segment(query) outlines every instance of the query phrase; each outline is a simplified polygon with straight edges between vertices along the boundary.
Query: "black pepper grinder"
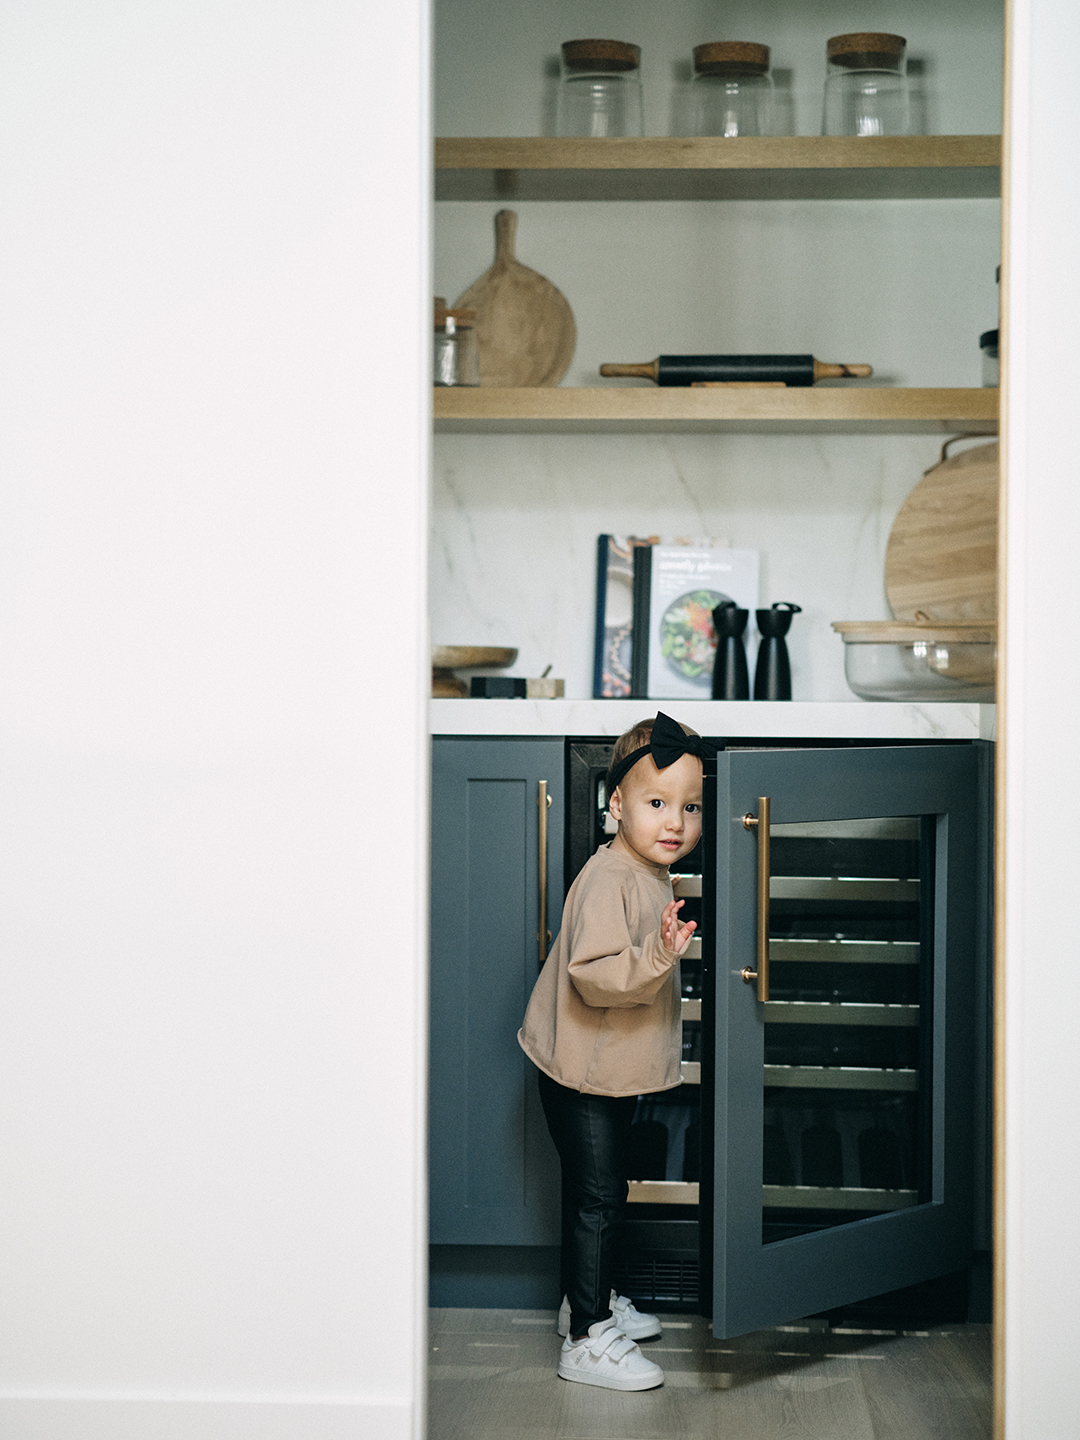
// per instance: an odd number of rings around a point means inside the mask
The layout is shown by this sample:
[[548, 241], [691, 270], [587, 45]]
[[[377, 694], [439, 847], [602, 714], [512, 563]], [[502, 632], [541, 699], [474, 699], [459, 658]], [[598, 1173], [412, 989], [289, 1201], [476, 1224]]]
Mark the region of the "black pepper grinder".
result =
[[794, 615], [801, 612], [801, 607], [790, 602], [777, 602], [769, 609], [757, 609], [756, 614], [757, 627], [761, 636], [755, 671], [754, 700], [792, 700], [790, 663], [785, 638]]
[[749, 676], [743, 635], [750, 611], [737, 608], [735, 601], [727, 600], [718, 605], [711, 613], [717, 637], [717, 643], [712, 680], [712, 699], [749, 700]]

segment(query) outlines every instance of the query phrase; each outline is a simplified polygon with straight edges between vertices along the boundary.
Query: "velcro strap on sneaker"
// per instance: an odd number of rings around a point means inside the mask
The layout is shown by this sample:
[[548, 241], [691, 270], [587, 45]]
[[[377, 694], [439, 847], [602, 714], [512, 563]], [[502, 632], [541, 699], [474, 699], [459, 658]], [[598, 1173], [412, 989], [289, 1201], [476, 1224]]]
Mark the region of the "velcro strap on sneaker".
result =
[[612, 1325], [589, 1342], [588, 1349], [594, 1357], [599, 1358], [606, 1353], [616, 1363], [631, 1350], [635, 1348], [635, 1343], [631, 1340], [616, 1326]]

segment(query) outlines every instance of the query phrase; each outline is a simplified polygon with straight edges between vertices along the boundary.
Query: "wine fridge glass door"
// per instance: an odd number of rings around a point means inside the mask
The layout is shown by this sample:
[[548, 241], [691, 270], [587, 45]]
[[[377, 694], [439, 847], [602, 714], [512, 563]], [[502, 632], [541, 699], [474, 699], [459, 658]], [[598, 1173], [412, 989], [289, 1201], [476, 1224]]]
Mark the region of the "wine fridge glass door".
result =
[[973, 746], [729, 752], [718, 757], [715, 820], [716, 863], [712, 1104], [713, 1306], [716, 1333], [725, 1337], [815, 1313], [961, 1269], [970, 1261], [972, 1220], [973, 1019], [978, 766]]

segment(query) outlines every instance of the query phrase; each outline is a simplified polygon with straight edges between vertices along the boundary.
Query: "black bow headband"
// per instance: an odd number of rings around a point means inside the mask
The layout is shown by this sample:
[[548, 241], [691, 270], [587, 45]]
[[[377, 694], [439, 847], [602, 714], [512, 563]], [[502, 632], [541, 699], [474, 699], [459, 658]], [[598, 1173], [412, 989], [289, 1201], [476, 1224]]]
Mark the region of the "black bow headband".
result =
[[692, 754], [703, 760], [716, 755], [718, 748], [715, 744], [696, 735], [686, 735], [681, 726], [662, 712], [658, 712], [652, 729], [650, 743], [628, 754], [608, 771], [607, 789], [610, 796], [631, 768], [644, 757], [651, 754], [658, 769], [665, 769], [686, 754]]

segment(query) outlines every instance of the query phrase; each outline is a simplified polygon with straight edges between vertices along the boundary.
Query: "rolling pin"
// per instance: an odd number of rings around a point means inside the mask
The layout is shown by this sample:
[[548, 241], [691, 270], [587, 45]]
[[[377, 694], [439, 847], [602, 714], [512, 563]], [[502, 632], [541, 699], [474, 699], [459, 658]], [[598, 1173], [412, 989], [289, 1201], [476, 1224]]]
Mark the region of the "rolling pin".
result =
[[821, 362], [808, 354], [779, 355], [662, 355], [653, 361], [639, 364], [602, 364], [599, 373], [606, 377], [629, 377], [650, 379], [661, 386], [688, 386], [701, 382], [809, 386], [824, 378], [869, 377], [873, 372], [869, 364], [845, 364]]

